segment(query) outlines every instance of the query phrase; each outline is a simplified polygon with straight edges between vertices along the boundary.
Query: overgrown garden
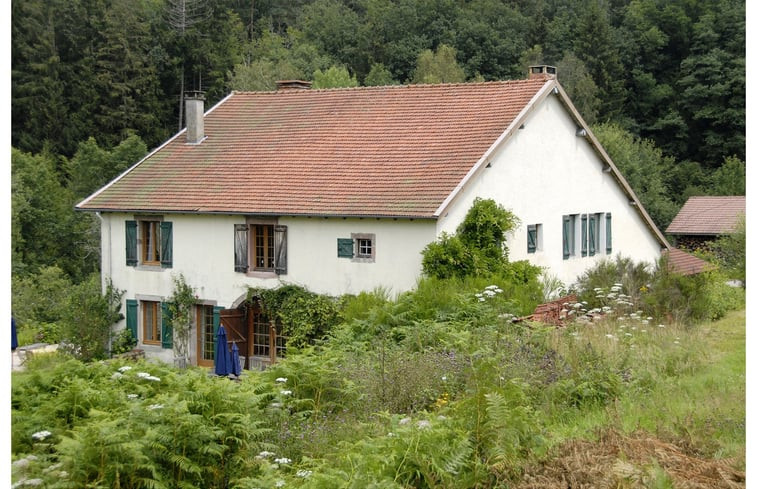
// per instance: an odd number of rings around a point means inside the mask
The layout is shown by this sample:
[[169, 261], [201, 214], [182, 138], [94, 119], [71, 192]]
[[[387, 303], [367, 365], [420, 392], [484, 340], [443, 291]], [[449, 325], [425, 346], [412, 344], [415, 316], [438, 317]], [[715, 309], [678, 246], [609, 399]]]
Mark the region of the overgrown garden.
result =
[[[25, 371], [12, 375], [12, 442], [14, 487], [192, 488], [363, 487], [551, 487], [543, 468], [571, 443], [615, 437], [631, 446], [632, 436], [652, 437], [692, 465], [719, 469], [697, 475], [706, 487], [743, 487], [745, 456], [744, 289], [728, 287], [718, 270], [690, 278], [671, 274], [663, 262], [654, 269], [619, 256], [603, 262], [580, 278], [573, 290], [579, 298], [559, 312], [566, 325], [557, 328], [524, 319], [555, 285], [528, 264], [508, 262], [504, 253], [491, 253], [491, 246], [500, 246], [515, 218], [489, 201], [478, 201], [454, 235], [445, 236], [425, 249], [425, 276], [414, 290], [392, 298], [386, 290], [336, 298], [317, 295], [294, 285], [271, 291], [250, 290], [278, 317], [292, 341], [285, 358], [265, 371], [247, 371], [237, 382], [194, 366], [181, 370], [161, 364], [112, 359], [85, 363], [65, 353], [31, 359]], [[601, 475], [616, 486], [675, 487], [682, 469], [663, 458], [617, 455], [622, 469]], [[447, 276], [449, 256], [471, 263], [471, 273]], [[494, 273], [484, 274], [473, 265], [485, 262]], [[192, 297], [179, 280], [177, 296]]]

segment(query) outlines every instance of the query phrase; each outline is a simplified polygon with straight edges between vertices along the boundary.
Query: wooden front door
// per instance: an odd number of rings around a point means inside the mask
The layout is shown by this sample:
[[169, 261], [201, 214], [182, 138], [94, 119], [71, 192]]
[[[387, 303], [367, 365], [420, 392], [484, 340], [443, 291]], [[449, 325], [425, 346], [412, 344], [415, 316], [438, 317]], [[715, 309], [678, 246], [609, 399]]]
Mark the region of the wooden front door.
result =
[[[220, 311], [220, 323], [226, 331], [229, 347], [230, 349], [235, 342], [239, 350], [240, 357], [248, 357], [248, 343], [249, 333], [247, 321], [247, 307], [243, 307], [239, 309], [224, 309]], [[246, 368], [246, 364], [242, 364], [242, 369]]]

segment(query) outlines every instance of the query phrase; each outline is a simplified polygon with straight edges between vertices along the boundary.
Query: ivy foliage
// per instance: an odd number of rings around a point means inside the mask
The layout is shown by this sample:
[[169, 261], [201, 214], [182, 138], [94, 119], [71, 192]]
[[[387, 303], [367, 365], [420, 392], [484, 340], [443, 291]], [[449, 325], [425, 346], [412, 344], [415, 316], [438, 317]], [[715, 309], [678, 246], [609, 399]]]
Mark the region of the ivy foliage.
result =
[[282, 326], [283, 334], [288, 337], [287, 346], [298, 348], [305, 346], [318, 338], [322, 338], [340, 319], [337, 301], [332, 297], [314, 293], [301, 286], [288, 284], [275, 289], [255, 288], [248, 288], [247, 301], [257, 300], [266, 316], [272, 321]]

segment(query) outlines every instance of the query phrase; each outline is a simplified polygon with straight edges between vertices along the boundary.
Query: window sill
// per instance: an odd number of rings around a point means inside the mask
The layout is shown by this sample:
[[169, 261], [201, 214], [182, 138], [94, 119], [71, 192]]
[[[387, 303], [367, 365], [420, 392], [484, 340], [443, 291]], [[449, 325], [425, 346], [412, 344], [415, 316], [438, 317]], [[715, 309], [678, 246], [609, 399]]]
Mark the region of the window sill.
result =
[[161, 266], [160, 264], [155, 265], [151, 264], [138, 264], [136, 267], [137, 270], [144, 271], [163, 271], [167, 269], [162, 267]]
[[267, 279], [274, 278], [278, 278], [278, 275], [273, 271], [254, 270], [252, 271], [246, 272], [246, 276], [252, 278], [262, 278]]
[[159, 339], [159, 341], [142, 341], [143, 345], [148, 346], [157, 347], [161, 347], [162, 349], [162, 343]]

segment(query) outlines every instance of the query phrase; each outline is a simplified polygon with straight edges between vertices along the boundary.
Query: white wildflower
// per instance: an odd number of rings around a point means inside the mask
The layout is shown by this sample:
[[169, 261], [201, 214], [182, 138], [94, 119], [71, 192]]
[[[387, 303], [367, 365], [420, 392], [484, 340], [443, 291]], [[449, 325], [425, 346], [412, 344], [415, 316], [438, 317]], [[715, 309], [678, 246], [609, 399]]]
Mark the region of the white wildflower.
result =
[[310, 477], [312, 475], [312, 471], [308, 470], [299, 470], [295, 473], [297, 477], [306, 478]]
[[503, 290], [499, 288], [495, 288], [497, 289], [494, 289], [494, 292], [498, 294], [503, 292]]
[[291, 390], [282, 390], [280, 391], [281, 395], [285, 395], [285, 396], [293, 394]]
[[139, 395], [137, 394], [127, 394], [127, 398], [131, 399], [135, 399], [139, 397]]
[[641, 332], [643, 333], [647, 333], [647, 330], [646, 329], [642, 329]]
[[53, 434], [50, 431], [46, 430], [42, 430], [31, 435], [33, 439], [41, 441], [47, 438]]
[[630, 333], [625, 333], [625, 336], [632, 336], [632, 334]]
[[416, 424], [416, 426], [420, 429], [425, 429], [431, 427], [431, 425], [430, 421], [426, 420], [419, 420]]
[[279, 480], [275, 482], [275, 487], [279, 488], [284, 486], [285, 485], [285, 481], [283, 480]]
[[141, 378], [146, 378], [152, 376], [149, 373], [145, 372], [139, 372], [138, 371], [137, 376]]
[[442, 376], [441, 379], [442, 381], [446, 381], [447, 379], [446, 375], [444, 376]]
[[600, 287], [595, 287], [593, 290], [596, 292], [603, 291], [604, 289]]
[[123, 366], [118, 369], [120, 373], [121, 371], [122, 373], [132, 369], [132, 367], [127, 365]]
[[17, 460], [12, 463], [12, 466], [23, 468], [27, 467], [30, 463], [30, 460], [27, 458], [23, 458]]
[[159, 377], [151, 376], [147, 376], [149, 377], [145, 377], [146, 380], [158, 382], [161, 380]]
[[116, 372], [112, 374], [111, 379], [115, 380], [119, 379], [123, 377], [123, 374], [119, 372]]
[[492, 290], [486, 290], [483, 292], [486, 296], [491, 297], [493, 297], [497, 294]]
[[270, 407], [275, 408], [280, 408], [282, 407], [282, 403], [276, 402], [270, 404]]
[[658, 328], [665, 328], [666, 326], [662, 324], [660, 324], [659, 323]]
[[268, 451], [264, 451], [266, 450], [262, 451], [255, 457], [258, 459], [262, 459], [271, 457], [275, 455], [275, 453]]
[[650, 316], [646, 318], [649, 322], [650, 321], [654, 318]]
[[161, 409], [165, 406], [161, 404], [153, 404], [147, 407], [149, 408], [146, 409], [152, 410]]
[[493, 290], [498, 288], [498, 286], [496, 285], [490, 285], [486, 287], [485, 286], [485, 290]]
[[606, 337], [611, 339], [614, 338], [614, 335], [608, 333], [608, 334], [605, 335]]
[[402, 419], [399, 422], [400, 425], [404, 425], [409, 423], [411, 422], [411, 418], [410, 417], [406, 417]]
[[43, 468], [43, 473], [48, 473], [56, 470], [60, 468], [64, 464], [60, 463], [56, 463], [44, 469]]
[[278, 464], [289, 464], [291, 463], [291, 459], [284, 457], [280, 458], [278, 458], [274, 459], [274, 462]]
[[68, 473], [65, 471], [60, 471], [58, 475], [61, 478], [66, 478], [68, 477]]
[[481, 302], [485, 302], [486, 299], [483, 297], [479, 297], [478, 301]]
[[28, 479], [24, 481], [24, 485], [29, 486], [40, 486], [43, 484], [43, 480], [38, 478], [34, 478], [36, 479]]
[[279, 377], [275, 379], [276, 384], [277, 383], [286, 383], [288, 379], [284, 377]]
[[681, 343], [677, 340], [676, 340], [672, 343], [676, 344], [680, 344]]

